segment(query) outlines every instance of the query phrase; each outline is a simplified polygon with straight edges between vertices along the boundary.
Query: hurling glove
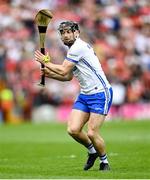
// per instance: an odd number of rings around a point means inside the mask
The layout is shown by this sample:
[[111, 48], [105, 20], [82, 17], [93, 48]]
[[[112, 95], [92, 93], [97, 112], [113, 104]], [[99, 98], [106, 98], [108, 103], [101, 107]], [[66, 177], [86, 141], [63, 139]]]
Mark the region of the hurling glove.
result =
[[43, 63], [49, 63], [51, 60], [51, 58], [48, 53], [42, 57], [44, 58], [42, 59]]

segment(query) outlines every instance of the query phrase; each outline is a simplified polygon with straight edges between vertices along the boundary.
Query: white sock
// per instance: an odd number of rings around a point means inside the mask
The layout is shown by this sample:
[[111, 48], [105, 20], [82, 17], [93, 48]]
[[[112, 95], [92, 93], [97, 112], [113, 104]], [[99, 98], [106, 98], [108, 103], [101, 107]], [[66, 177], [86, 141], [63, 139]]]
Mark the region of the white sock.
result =
[[92, 143], [87, 147], [89, 153], [92, 154], [96, 153], [96, 151]]
[[108, 165], [107, 155], [106, 154], [102, 156], [100, 156], [100, 161], [104, 163], [107, 163]]

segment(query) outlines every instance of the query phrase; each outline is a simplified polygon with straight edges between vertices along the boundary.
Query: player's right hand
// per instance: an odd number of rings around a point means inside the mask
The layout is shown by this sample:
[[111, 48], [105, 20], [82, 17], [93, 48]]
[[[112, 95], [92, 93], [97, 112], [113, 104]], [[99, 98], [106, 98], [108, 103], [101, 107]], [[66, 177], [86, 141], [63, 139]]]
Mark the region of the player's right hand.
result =
[[50, 70], [48, 68], [44, 67], [45, 68], [41, 68], [41, 75], [45, 75], [45, 77], [49, 77], [50, 75]]

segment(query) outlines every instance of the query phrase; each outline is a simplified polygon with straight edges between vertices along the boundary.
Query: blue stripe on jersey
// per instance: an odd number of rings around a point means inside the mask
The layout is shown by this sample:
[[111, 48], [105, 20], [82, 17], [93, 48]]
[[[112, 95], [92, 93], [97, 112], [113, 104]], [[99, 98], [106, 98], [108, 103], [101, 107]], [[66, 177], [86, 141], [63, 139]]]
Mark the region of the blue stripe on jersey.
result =
[[106, 113], [108, 109], [108, 104], [110, 99], [110, 95], [107, 87], [105, 82], [99, 74], [97, 74], [96, 70], [84, 59], [82, 57], [82, 60], [84, 63], [86, 65], [93, 71], [100, 81], [104, 88], [104, 92], [106, 97], [106, 101], [104, 111], [104, 113]]
[[78, 63], [78, 61], [67, 57], [65, 59], [75, 63]]
[[85, 64], [93, 71], [98, 78], [98, 80], [99, 78], [102, 84], [104, 88], [105, 86], [106, 88], [106, 85], [104, 81], [100, 75], [98, 74], [97, 73], [95, 69], [84, 59], [82, 57], [82, 59], [84, 63]]

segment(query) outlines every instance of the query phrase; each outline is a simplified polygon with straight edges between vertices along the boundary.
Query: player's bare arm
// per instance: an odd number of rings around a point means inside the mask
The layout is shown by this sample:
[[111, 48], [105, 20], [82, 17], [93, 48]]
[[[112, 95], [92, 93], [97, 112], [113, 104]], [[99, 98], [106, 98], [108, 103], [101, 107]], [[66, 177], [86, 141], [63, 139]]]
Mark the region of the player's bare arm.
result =
[[74, 66], [74, 63], [67, 60], [64, 60], [63, 64], [60, 65], [49, 62], [44, 63], [46, 62], [43, 61], [44, 57], [44, 56], [38, 49], [36, 52], [35, 50], [35, 60], [41, 63], [42, 64], [46, 65], [44, 66], [46, 67], [57, 74], [62, 75], [60, 76], [65, 76], [71, 72]]
[[45, 67], [46, 68], [42, 68], [41, 71], [43, 75], [44, 73], [45, 77], [55, 79], [61, 81], [68, 81], [72, 80], [73, 76], [73, 73], [71, 72], [64, 76], [61, 75], [56, 73]]

